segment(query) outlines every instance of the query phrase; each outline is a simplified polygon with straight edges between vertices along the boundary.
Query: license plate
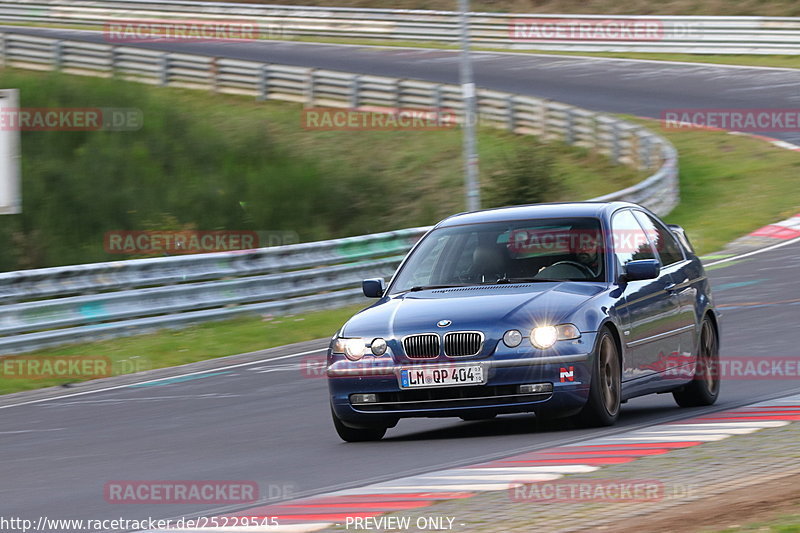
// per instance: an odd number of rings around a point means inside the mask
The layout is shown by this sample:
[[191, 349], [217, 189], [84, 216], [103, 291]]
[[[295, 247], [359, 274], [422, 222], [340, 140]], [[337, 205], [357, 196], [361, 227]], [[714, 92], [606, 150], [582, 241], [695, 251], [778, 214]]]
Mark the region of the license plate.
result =
[[401, 388], [417, 388], [484, 384], [483, 366], [479, 365], [464, 365], [462, 366], [432, 367], [428, 368], [418, 367], [400, 369], [400, 384]]

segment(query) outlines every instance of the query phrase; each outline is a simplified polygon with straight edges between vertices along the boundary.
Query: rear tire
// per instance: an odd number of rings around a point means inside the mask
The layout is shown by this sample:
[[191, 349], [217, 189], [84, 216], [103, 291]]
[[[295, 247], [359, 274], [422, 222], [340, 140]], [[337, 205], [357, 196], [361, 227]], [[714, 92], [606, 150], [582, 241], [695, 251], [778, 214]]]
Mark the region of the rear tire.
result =
[[375, 426], [359, 428], [354, 428], [347, 426], [337, 417], [335, 413], [331, 410], [332, 417], [335, 428], [340, 438], [346, 442], [365, 442], [381, 440], [385, 434], [388, 428], [383, 426]]
[[676, 403], [682, 408], [714, 405], [719, 395], [720, 386], [719, 371], [719, 341], [717, 332], [711, 319], [707, 315], [702, 321], [695, 373], [693, 380], [682, 388], [673, 392]]
[[580, 412], [574, 418], [574, 422], [583, 427], [600, 427], [614, 425], [619, 417], [621, 398], [621, 374], [619, 353], [613, 335], [605, 328], [600, 332], [593, 358], [592, 375], [588, 401]]

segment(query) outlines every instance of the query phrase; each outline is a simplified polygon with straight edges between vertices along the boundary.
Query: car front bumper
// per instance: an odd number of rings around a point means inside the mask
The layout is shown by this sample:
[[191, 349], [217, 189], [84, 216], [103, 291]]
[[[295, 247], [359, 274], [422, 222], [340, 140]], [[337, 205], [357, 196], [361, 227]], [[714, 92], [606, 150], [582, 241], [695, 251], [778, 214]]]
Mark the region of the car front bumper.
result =
[[[550, 416], [565, 416], [578, 412], [588, 399], [593, 357], [589, 352], [541, 356], [529, 355], [523, 357], [472, 361], [456, 361], [423, 363], [433, 365], [482, 365], [486, 378], [484, 384], [403, 389], [400, 385], [400, 371], [410, 365], [397, 364], [369, 367], [338, 361], [329, 366], [327, 372], [332, 407], [336, 416], [349, 425], [381, 425], [392, 426], [399, 418], [426, 417], [450, 417], [529, 412]], [[538, 393], [520, 393], [519, 386], [525, 384], [552, 384], [552, 392]], [[375, 394], [377, 401], [368, 403], [352, 403], [352, 394]]]

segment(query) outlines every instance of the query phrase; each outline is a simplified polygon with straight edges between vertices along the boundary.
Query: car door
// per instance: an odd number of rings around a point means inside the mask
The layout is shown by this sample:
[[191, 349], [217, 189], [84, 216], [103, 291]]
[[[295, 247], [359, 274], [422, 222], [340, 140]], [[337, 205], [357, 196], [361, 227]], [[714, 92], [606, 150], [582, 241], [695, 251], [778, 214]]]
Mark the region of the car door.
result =
[[675, 334], [671, 338], [668, 355], [667, 370], [671, 371], [673, 367], [693, 364], [692, 356], [694, 352], [697, 327], [697, 315], [695, 309], [697, 298], [697, 285], [694, 281], [696, 277], [692, 272], [692, 266], [675, 236], [664, 224], [651, 215], [639, 210], [634, 210], [634, 214], [649, 236], [662, 265], [662, 272], [671, 276], [671, 286], [667, 287], [668, 296], [676, 300], [678, 311], [672, 328]]
[[[665, 358], [673, 348], [679, 311], [677, 298], [671, 297], [668, 291], [675, 283], [668, 269], [661, 272], [657, 278], [651, 280], [629, 281], [621, 284], [623, 303], [623, 314], [626, 324], [623, 334], [626, 356], [623, 362], [622, 380], [657, 379], [659, 372], [664, 369]], [[632, 210], [626, 209], [614, 213], [611, 224], [614, 253], [618, 273], [622, 272], [626, 263], [633, 260], [658, 259], [658, 255], [647, 233], [638, 221]]]

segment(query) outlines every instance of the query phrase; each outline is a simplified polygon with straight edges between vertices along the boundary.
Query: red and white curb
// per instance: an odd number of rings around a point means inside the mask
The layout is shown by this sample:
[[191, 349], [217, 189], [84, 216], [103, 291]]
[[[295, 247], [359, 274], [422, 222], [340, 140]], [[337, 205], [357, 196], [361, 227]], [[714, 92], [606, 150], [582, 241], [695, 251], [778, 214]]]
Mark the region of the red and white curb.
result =
[[256, 507], [226, 516], [274, 518], [279, 525], [259, 527], [204, 528], [196, 531], [210, 532], [237, 531], [298, 533], [316, 531], [359, 518], [374, 518], [386, 513], [427, 507], [439, 501], [472, 497], [480, 492], [506, 490], [532, 483], [556, 480], [568, 474], [593, 472], [606, 465], [630, 463], [640, 458], [659, 455], [769, 428], [779, 427], [800, 420], [800, 395], [797, 395], [671, 423], [665, 423], [621, 433], [613, 436], [590, 439], [579, 443], [544, 449], [465, 467], [436, 471], [292, 501]]
[[748, 235], [752, 237], [764, 237], [772, 239], [785, 240], [794, 239], [800, 237], [800, 214], [786, 220], [765, 226]]

